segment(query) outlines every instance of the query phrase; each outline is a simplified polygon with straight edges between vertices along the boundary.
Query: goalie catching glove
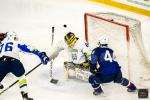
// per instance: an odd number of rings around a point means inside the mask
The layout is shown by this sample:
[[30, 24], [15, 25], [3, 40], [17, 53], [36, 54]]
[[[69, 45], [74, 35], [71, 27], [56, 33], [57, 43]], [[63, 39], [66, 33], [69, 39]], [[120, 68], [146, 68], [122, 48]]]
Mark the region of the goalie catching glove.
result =
[[84, 69], [89, 69], [90, 65], [90, 62], [88, 61], [86, 62], [84, 62], [79, 65]]

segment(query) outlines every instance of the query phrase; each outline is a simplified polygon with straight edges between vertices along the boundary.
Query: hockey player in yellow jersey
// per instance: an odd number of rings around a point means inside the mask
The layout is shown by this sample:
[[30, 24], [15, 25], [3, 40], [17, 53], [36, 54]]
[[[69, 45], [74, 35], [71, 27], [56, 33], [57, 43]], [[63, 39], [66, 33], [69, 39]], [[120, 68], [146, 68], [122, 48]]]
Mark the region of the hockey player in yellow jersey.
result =
[[[52, 51], [51, 54], [50, 58], [53, 59], [55, 59], [62, 50], [65, 50], [67, 52], [68, 56], [67, 62], [66, 60], [64, 63], [65, 68], [66, 70], [66, 74], [68, 78], [69, 76], [69, 70], [71, 70], [75, 71], [76, 75], [75, 73], [76, 78], [80, 78], [78, 77], [79, 73], [77, 72], [85, 71], [82, 69], [88, 70], [89, 66], [90, 55], [89, 52], [88, 47], [88, 43], [85, 43], [87, 42], [81, 40], [72, 32], [68, 32], [64, 37], [64, 41], [60, 41], [50, 50]], [[89, 74], [90, 73], [85, 72], [86, 75], [81, 75], [82, 80], [87, 80], [87, 78]]]

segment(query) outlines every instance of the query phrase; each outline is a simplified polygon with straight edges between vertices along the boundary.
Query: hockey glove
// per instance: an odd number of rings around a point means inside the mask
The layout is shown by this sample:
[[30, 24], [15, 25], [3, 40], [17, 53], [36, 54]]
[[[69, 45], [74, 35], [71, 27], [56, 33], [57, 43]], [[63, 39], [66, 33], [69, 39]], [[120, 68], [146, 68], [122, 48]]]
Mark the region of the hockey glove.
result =
[[89, 61], [85, 62], [84, 62], [80, 64], [82, 67], [82, 68], [87, 69], [89, 69], [90, 63], [89, 65]]
[[47, 62], [50, 61], [49, 57], [47, 56], [45, 52], [40, 52], [39, 55], [40, 58], [42, 63], [45, 64], [49, 63]]
[[87, 61], [90, 61], [91, 59], [91, 58], [90, 54], [86, 53], [84, 53], [85, 56]]
[[98, 69], [96, 68], [91, 68], [90, 66], [90, 72], [94, 74], [98, 73]]

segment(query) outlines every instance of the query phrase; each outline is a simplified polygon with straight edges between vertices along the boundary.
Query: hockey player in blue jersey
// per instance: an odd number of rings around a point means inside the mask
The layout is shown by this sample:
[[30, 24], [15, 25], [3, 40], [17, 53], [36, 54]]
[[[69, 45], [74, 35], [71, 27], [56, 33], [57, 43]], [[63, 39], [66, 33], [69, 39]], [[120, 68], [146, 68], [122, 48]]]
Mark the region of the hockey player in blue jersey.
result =
[[2, 84], [1, 83], [2, 81], [8, 73], [12, 73], [13, 74], [17, 77], [19, 78], [19, 82], [18, 82], [20, 90], [23, 100], [33, 100], [32, 98], [28, 97], [27, 82], [27, 81], [24, 75], [25, 71], [23, 64], [20, 62], [19, 55], [19, 51], [22, 51], [28, 53], [37, 55], [40, 59], [43, 64], [47, 64], [49, 60], [49, 59], [46, 54], [46, 53], [38, 51], [37, 49], [31, 48], [32, 47], [25, 44], [19, 43], [17, 34], [14, 32], [6, 32], [6, 37], [4, 37], [4, 40], [2, 39], [3, 40], [0, 45], [0, 89], [2, 89], [4, 88]]
[[[136, 90], [136, 86], [127, 79], [123, 77], [122, 78], [122, 73], [119, 65], [117, 61], [114, 60], [114, 53], [112, 49], [108, 47], [108, 37], [105, 35], [103, 35], [99, 38], [98, 43], [99, 47], [98, 47], [94, 49], [93, 50], [91, 56], [90, 70], [93, 74], [89, 77], [89, 82], [92, 86], [94, 90], [93, 94], [95, 95], [99, 95], [104, 92], [103, 91], [100, 84], [111, 82], [113, 81], [114, 83], [118, 83], [126, 87], [127, 87], [127, 91], [130, 92], [135, 92]], [[99, 68], [97, 68], [97, 63], [99, 66]]]

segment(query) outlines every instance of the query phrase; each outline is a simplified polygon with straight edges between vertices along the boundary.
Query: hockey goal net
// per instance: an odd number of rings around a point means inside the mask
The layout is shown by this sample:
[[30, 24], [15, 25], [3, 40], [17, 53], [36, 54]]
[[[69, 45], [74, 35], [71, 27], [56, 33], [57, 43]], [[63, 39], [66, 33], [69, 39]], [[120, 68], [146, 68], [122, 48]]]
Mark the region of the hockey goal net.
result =
[[109, 47], [110, 47], [114, 50], [116, 57], [117, 60], [121, 66], [123, 70], [126, 77], [131, 78], [131, 75], [132, 67], [135, 71], [138, 65], [139, 66], [141, 67], [141, 64], [146, 64], [148, 61], [145, 51], [144, 46], [142, 40], [141, 30], [141, 26], [140, 21], [137, 20], [129, 17], [113, 13], [107, 12], [101, 13], [97, 12], [99, 13], [85, 13], [84, 17], [85, 25], [85, 38], [87, 42], [88, 40], [91, 49], [92, 49], [98, 46], [97, 43], [98, 38], [103, 34], [107, 34], [107, 35], [109, 39]]

